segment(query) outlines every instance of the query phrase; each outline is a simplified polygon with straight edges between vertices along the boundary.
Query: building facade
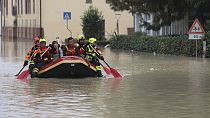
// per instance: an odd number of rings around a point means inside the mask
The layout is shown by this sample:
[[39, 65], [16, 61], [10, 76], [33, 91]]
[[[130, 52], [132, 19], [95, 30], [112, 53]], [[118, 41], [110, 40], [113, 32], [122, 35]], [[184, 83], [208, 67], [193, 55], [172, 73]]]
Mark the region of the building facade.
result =
[[135, 29], [138, 29], [135, 31], [138, 31], [146, 33], [147, 35], [154, 36], [159, 36], [176, 35], [183, 35], [187, 34], [189, 27], [189, 20], [188, 16], [186, 16], [182, 19], [177, 21], [172, 22], [171, 25], [167, 26], [164, 26], [159, 29], [161, 30], [156, 31], [150, 30], [146, 30], [148, 29], [144, 26], [142, 26], [142, 21], [145, 21], [151, 24], [153, 23], [154, 16], [151, 12], [151, 14], [144, 14], [138, 15], [137, 13], [135, 18], [137, 22], [136, 24], [138, 24]]
[[[119, 31], [119, 34], [127, 34], [129, 29], [133, 29], [133, 18], [131, 13], [125, 12], [117, 12], [117, 13], [110, 9], [109, 4], [106, 3], [106, 0], [1, 0], [2, 12], [2, 21], [3, 33], [5, 37], [14, 37], [28, 39], [33, 38], [36, 36], [42, 36], [51, 41], [54, 40], [62, 40], [68, 37], [72, 34], [73, 38], [81, 34], [82, 34], [81, 17], [86, 9], [87, 10], [90, 6], [94, 6], [98, 8], [102, 13], [104, 17], [105, 21], [105, 36], [108, 36], [114, 34], [114, 32]], [[71, 20], [68, 20], [68, 27], [70, 31], [67, 29], [67, 20], [63, 19], [63, 12], [71, 12]]]

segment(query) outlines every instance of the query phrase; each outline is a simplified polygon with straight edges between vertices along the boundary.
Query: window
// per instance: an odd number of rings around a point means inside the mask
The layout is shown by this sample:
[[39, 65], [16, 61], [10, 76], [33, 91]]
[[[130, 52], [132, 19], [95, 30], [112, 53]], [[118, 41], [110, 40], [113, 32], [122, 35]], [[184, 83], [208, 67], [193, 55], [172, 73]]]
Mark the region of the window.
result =
[[28, 8], [28, 4], [27, 0], [25, 0], [25, 14], [28, 14], [28, 10], [27, 12]]
[[35, 0], [33, 0], [33, 12], [35, 15]]
[[23, 14], [23, 0], [21, 0], [21, 14]]
[[31, 14], [31, 0], [28, 0], [28, 13]]
[[36, 26], [36, 19], [34, 19], [33, 22], [34, 26], [33, 24], [34, 29]]
[[8, 15], [8, 0], [4, 0], [6, 1], [5, 4], [6, 11], [6, 15]]
[[18, 2], [17, 6], [18, 4], [17, 8], [18, 6], [18, 14], [20, 14], [20, 3], [19, 2], [21, 1], [18, 0], [17, 2]]
[[25, 27], [28, 27], [28, 20], [25, 20]]
[[31, 27], [31, 18], [29, 21], [29, 27]]

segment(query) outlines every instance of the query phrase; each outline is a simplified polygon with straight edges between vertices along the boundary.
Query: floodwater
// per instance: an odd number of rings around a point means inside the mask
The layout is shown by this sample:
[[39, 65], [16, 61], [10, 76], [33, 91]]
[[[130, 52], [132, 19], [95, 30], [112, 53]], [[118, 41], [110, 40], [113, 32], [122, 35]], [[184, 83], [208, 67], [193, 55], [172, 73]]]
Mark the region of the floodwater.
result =
[[54, 79], [50, 78], [46, 79], [30, 79], [23, 81], [16, 79], [15, 75], [22, 67], [24, 55], [32, 44], [30, 41], [17, 41], [12, 40], [8, 41], [0, 41], [1, 46], [0, 51], [0, 118], [6, 118], [17, 117], [21, 118], [54, 117], [67, 117], [72, 118], [76, 117], [113, 118], [208, 118], [210, 115], [210, 59], [198, 59], [186, 57], [163, 55], [156, 55], [144, 53], [131, 52], [127, 52], [116, 50], [105, 49], [102, 51], [107, 62], [121, 73], [123, 77], [123, 81], [116, 81], [112, 77], [96, 78], [74, 79]]

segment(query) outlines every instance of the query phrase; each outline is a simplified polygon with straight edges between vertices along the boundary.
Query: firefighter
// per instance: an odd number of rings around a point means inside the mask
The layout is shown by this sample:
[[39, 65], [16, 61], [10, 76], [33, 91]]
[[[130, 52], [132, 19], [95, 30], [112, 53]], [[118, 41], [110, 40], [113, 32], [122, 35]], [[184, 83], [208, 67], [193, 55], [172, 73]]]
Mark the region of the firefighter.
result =
[[97, 75], [98, 77], [102, 77], [103, 76], [101, 70], [102, 70], [102, 66], [100, 64], [99, 59], [102, 60], [104, 60], [104, 56], [103, 58], [102, 54], [98, 48], [96, 48], [96, 40], [97, 42], [96, 38], [89, 38], [88, 43], [85, 49], [86, 55], [86, 57], [85, 57], [89, 62], [94, 64], [95, 66], [96, 64]]

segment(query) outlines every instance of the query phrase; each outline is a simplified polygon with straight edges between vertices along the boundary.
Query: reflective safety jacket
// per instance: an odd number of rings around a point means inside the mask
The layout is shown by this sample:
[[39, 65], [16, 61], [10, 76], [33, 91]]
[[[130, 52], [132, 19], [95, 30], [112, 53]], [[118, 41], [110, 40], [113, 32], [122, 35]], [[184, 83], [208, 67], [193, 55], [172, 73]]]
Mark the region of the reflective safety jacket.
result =
[[86, 53], [85, 50], [84, 46], [78, 46], [76, 50], [78, 50], [75, 52], [79, 53], [76, 55], [84, 58], [85, 58]]
[[36, 51], [35, 55], [33, 59], [34, 61], [40, 63], [38, 62], [43, 62], [45, 64], [49, 63], [50, 61], [51, 63], [51, 59], [50, 48], [49, 50], [47, 46], [45, 47], [41, 47], [37, 50]]
[[85, 52], [86, 52], [86, 56], [87, 56], [89, 61], [99, 60], [97, 58], [101, 59], [100, 58], [102, 57], [102, 54], [98, 48], [96, 48], [97, 54], [92, 47], [93, 46], [89, 46], [92, 44], [88, 44], [90, 45], [87, 45]]
[[69, 46], [65, 46], [65, 48], [63, 52], [63, 55], [66, 56], [75, 56], [76, 54], [76, 48], [74, 46], [70, 47]]
[[28, 52], [25, 57], [25, 61], [32, 61], [30, 60], [31, 56], [33, 56], [34, 53], [39, 47], [36, 45], [32, 47]]

